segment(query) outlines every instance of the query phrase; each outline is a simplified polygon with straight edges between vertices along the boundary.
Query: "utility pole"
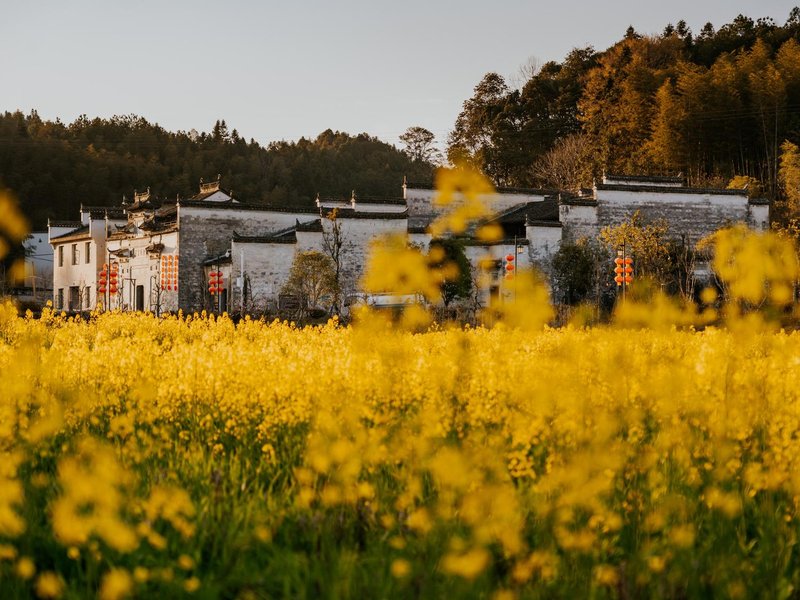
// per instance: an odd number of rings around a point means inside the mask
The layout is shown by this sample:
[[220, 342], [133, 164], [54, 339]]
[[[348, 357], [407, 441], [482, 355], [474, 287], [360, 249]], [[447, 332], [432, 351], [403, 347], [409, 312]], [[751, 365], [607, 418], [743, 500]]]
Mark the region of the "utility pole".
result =
[[[517, 240], [517, 236], [515, 233], [514, 238], [514, 271], [515, 277], [517, 277], [518, 271], [518, 263]], [[517, 295], [517, 288], [515, 285], [514, 290], [514, 300], [516, 303]]]
[[625, 300], [627, 287], [632, 283], [633, 273], [633, 261], [631, 257], [627, 255], [627, 250], [625, 242], [623, 240], [622, 248], [617, 251], [617, 257], [614, 261], [615, 265], [614, 271], [615, 275], [614, 281], [616, 282], [618, 289], [621, 287], [623, 303]]

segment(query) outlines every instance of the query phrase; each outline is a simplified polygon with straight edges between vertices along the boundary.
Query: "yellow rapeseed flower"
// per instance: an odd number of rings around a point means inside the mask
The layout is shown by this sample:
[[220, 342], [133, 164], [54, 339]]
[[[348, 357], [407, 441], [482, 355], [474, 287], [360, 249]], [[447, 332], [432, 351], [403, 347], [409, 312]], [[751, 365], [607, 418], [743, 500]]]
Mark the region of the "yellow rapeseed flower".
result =
[[133, 579], [127, 570], [120, 568], [113, 568], [103, 576], [99, 592], [99, 598], [102, 600], [121, 600], [130, 595], [134, 584]]

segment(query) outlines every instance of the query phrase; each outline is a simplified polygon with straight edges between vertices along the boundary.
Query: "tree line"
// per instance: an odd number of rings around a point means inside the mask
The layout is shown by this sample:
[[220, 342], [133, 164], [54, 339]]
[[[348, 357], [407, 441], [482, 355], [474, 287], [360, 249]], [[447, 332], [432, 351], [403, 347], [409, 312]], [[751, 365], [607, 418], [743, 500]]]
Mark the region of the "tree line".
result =
[[309, 204], [317, 194], [395, 195], [404, 174], [414, 180], [430, 180], [435, 162], [467, 161], [480, 168], [500, 186], [587, 187], [606, 170], [624, 174], [683, 174], [692, 185], [723, 187], [734, 177], [749, 181], [773, 199], [785, 200], [779, 174], [783, 143], [800, 144], [800, 9], [794, 8], [782, 26], [768, 18], [754, 19], [741, 15], [717, 29], [710, 22], [694, 34], [683, 20], [666, 26], [660, 35], [640, 35], [630, 26], [620, 40], [607, 49], [575, 48], [562, 60], [525, 66], [520, 84], [513, 88], [497, 73], [486, 74], [466, 101], [447, 140], [445, 158], [438, 156], [433, 135], [422, 127], [411, 127], [401, 138], [405, 152], [366, 134], [353, 135], [327, 130], [314, 139], [272, 142], [265, 147], [218, 120], [209, 133], [171, 132], [134, 114], [106, 119], [82, 116], [71, 123], [42, 120], [35, 111], [0, 113], [0, 184], [14, 190], [33, 225], [40, 228], [48, 218], [74, 218], [79, 205], [114, 205], [135, 189], [152, 188], [156, 194], [192, 196], [200, 179], [222, 175], [224, 184], [241, 200], [287, 206]]
[[549, 62], [536, 69], [519, 89], [514, 89], [497, 73], [486, 74], [466, 101], [446, 144], [449, 161], [462, 160], [478, 166], [499, 185], [573, 188], [587, 186], [605, 170], [622, 174], [683, 174], [692, 185], [723, 187], [734, 176], [754, 178], [771, 198], [780, 196], [779, 171], [782, 142], [800, 143], [800, 9], [794, 8], [783, 26], [766, 17], [755, 21], [742, 15], [716, 30], [710, 23], [694, 34], [683, 20], [666, 27], [661, 35], [641, 35], [631, 27], [612, 47], [600, 52], [591, 47], [573, 49], [562, 62]]
[[171, 132], [136, 115], [117, 116], [107, 119], [82, 116], [71, 123], [44, 120], [34, 111], [28, 114], [17, 111], [0, 114], [0, 185], [11, 189], [19, 199], [24, 212], [35, 228], [42, 228], [49, 219], [75, 219], [80, 205], [119, 205], [125, 194], [131, 201], [133, 191], [150, 187], [156, 195], [189, 197], [197, 193], [200, 178], [209, 180], [221, 174], [224, 187], [241, 201], [286, 206], [310, 205], [316, 195], [360, 195], [397, 196], [404, 175], [419, 180], [431, 179], [433, 166], [426, 160], [415, 160], [393, 146], [365, 133], [354, 135], [326, 130], [313, 139], [273, 142], [264, 147], [251, 138], [248, 142], [235, 130], [229, 130], [224, 120], [217, 121], [209, 133]]

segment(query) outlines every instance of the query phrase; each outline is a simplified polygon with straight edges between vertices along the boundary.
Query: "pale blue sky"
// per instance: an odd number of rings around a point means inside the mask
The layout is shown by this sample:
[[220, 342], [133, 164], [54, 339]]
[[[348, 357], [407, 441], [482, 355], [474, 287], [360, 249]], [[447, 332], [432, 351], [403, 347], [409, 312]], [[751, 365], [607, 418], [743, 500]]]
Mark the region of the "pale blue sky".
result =
[[426, 126], [443, 141], [472, 88], [490, 70], [510, 77], [531, 55], [542, 61], [562, 59], [573, 48], [590, 44], [602, 50], [621, 37], [630, 23], [641, 33], [659, 33], [667, 23], [685, 19], [694, 32], [710, 20], [717, 28], [742, 13], [754, 18], [770, 15], [781, 25], [799, 0], [624, 1], [612, 0], [589, 2], [498, 0], [492, 2], [365, 0], [292, 2], [231, 0], [224, 2], [177, 0], [0, 0], [0, 110], [37, 109], [42, 117], [70, 121], [83, 112], [90, 116], [136, 113], [171, 130], [209, 130], [220, 117], [244, 136], [261, 142], [315, 136], [327, 127], [354, 133], [365, 131], [392, 143], [410, 125]]

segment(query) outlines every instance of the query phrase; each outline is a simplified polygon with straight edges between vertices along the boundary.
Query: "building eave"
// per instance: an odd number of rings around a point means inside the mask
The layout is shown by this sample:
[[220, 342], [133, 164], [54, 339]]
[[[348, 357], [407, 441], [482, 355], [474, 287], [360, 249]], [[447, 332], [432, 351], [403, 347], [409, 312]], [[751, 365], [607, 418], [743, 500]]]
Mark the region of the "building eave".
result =
[[702, 195], [743, 196], [747, 196], [749, 192], [745, 189], [727, 189], [705, 188], [676, 187], [631, 185], [617, 184], [596, 184], [595, 189], [598, 191], [620, 191], [629, 192], [671, 194]]
[[263, 212], [269, 212], [295, 214], [319, 214], [319, 209], [316, 207], [279, 207], [262, 204], [247, 204], [239, 202], [223, 201], [225, 202], [210, 202], [187, 200], [180, 200], [178, 204], [179, 208], [186, 208], [212, 210], [237, 210]]

